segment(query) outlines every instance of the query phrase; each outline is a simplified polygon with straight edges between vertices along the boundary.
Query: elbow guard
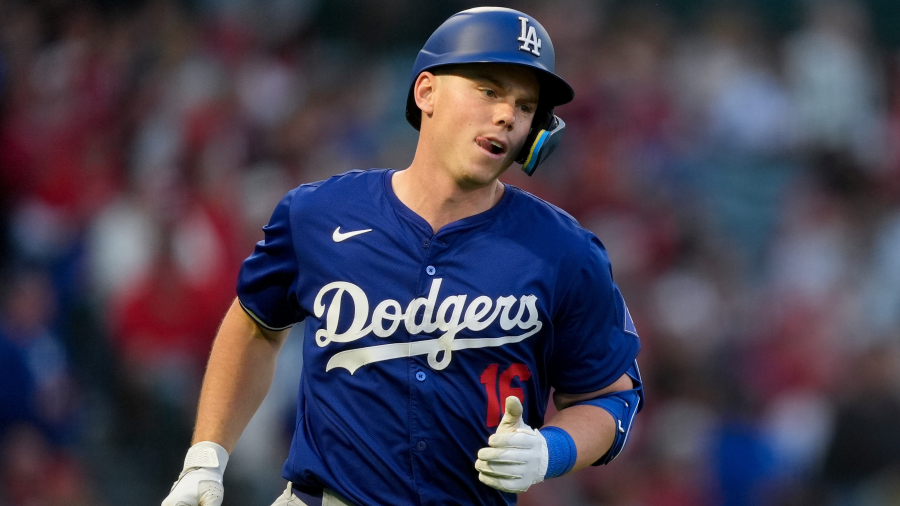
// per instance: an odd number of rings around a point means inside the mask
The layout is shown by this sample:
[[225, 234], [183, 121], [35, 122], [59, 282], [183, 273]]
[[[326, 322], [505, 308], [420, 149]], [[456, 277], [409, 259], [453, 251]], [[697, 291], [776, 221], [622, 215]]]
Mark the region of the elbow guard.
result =
[[610, 393], [590, 400], [580, 402], [575, 405], [590, 405], [602, 408], [611, 414], [616, 424], [615, 437], [611, 447], [607, 453], [592, 465], [607, 464], [616, 458], [624, 448], [627, 442], [635, 415], [643, 408], [644, 402], [642, 383], [636, 360], [626, 372], [636, 385], [633, 389]]

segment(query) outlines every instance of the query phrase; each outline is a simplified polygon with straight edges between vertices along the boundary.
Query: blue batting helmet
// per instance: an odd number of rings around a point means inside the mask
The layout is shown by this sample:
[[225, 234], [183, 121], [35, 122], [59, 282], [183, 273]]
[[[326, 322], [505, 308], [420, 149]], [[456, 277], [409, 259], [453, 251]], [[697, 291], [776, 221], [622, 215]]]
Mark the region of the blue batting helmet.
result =
[[496, 7], [481, 7], [463, 11], [452, 16], [436, 29], [417, 56], [410, 76], [406, 109], [406, 117], [410, 124], [418, 130], [421, 123], [421, 112], [413, 100], [412, 88], [420, 73], [440, 66], [473, 63], [505, 63], [525, 66], [534, 70], [540, 83], [539, 109], [525, 146], [516, 161], [523, 164], [523, 170], [530, 175], [539, 164], [556, 148], [566, 124], [552, 113], [553, 107], [570, 102], [574, 96], [574, 91], [568, 83], [554, 73], [555, 55], [551, 40], [543, 26], [529, 15], [512, 9]]

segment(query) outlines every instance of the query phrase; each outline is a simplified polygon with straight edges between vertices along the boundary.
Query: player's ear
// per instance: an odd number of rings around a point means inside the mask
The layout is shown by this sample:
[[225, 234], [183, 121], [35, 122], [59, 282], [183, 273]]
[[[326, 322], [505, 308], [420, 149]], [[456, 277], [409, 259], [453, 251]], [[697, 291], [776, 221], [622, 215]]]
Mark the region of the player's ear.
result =
[[418, 76], [413, 86], [413, 97], [417, 106], [422, 112], [423, 116], [426, 115], [430, 116], [434, 111], [434, 94], [437, 82], [437, 77], [433, 74], [427, 71], [423, 71]]

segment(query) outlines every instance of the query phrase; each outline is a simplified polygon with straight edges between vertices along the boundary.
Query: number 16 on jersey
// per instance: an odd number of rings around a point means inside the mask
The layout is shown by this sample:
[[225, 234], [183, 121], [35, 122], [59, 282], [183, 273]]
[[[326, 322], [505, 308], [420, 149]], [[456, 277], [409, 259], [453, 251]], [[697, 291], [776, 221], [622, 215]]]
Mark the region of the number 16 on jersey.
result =
[[513, 382], [517, 380], [519, 384], [530, 379], [531, 374], [527, 366], [521, 363], [514, 363], [500, 373], [500, 364], [491, 364], [484, 371], [480, 377], [480, 381], [484, 386], [487, 396], [486, 424], [488, 428], [499, 426], [503, 413], [503, 404], [508, 396], [516, 396], [525, 406], [524, 392], [521, 387], [513, 386]]

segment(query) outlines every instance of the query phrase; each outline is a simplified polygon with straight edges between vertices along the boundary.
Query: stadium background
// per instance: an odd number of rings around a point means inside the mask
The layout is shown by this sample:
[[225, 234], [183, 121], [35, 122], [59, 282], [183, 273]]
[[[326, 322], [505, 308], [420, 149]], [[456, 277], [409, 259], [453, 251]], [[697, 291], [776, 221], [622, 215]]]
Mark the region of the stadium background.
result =
[[[552, 2], [496, 2], [537, 16], [554, 37], [560, 73], [576, 88], [576, 100], [556, 110], [570, 125], [563, 146], [531, 180], [512, 170], [505, 179], [565, 208], [605, 242], [645, 346], [640, 357], [648, 402], [626, 451], [614, 464], [537, 485], [520, 499], [523, 506], [900, 505], [900, 5], [895, 1], [677, 1], [655, 2], [560, 0]], [[417, 138], [402, 116], [408, 70], [428, 34], [448, 15], [477, 4], [467, 1], [234, 0], [152, 1], [0, 0], [0, 506], [158, 505], [178, 471], [189, 440], [200, 375], [215, 328], [233, 296], [234, 277], [278, 199], [288, 188], [352, 168], [407, 166]], [[226, 476], [226, 504], [268, 504], [283, 487], [278, 474], [288, 443], [302, 334], [297, 333], [283, 351], [274, 388], [238, 446]]]

